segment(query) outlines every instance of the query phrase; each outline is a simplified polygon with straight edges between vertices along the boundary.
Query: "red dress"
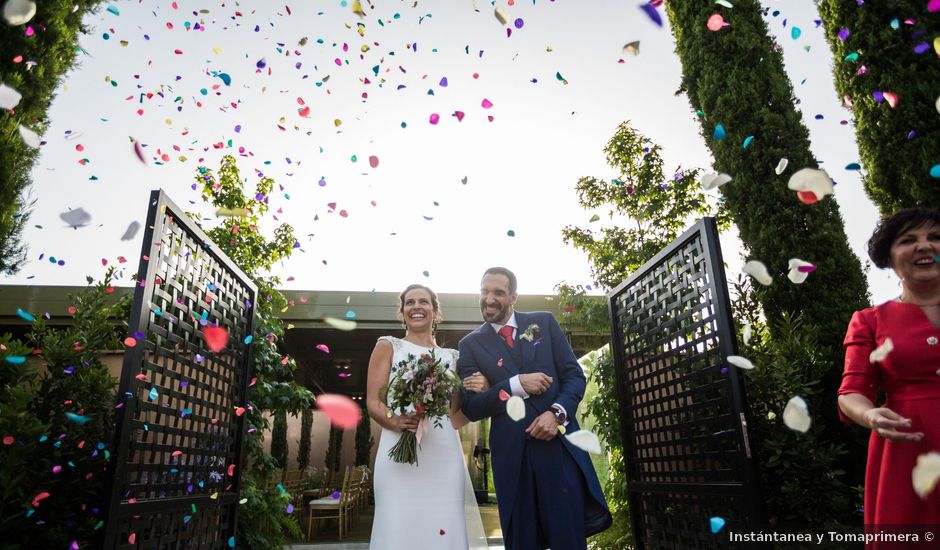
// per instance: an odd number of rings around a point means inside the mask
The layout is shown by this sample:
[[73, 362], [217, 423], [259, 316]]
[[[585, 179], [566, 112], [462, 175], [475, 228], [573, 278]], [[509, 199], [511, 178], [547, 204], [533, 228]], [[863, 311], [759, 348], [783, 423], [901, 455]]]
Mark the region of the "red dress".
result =
[[[875, 403], [879, 387], [884, 390], [886, 397], [884, 406], [911, 420], [911, 432], [923, 432], [925, 436], [920, 442], [889, 441], [872, 432], [869, 445], [864, 498], [864, 520], [866, 525], [940, 525], [940, 485], [922, 500], [913, 489], [912, 472], [919, 455], [932, 451], [940, 453], [940, 329], [934, 328], [919, 306], [891, 301], [855, 313], [849, 325], [844, 344], [846, 352], [843, 378], [839, 394], [860, 393]], [[871, 364], [869, 354], [887, 338], [892, 339], [893, 349], [884, 360]], [[853, 422], [839, 410], [843, 422]]]

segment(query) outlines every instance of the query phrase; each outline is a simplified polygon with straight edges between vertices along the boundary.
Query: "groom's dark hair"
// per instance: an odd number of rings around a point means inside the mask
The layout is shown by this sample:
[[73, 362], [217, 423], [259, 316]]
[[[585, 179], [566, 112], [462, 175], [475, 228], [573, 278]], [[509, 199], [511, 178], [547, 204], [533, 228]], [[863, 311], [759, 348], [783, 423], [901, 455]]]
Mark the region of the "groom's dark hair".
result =
[[498, 274], [506, 276], [509, 281], [509, 293], [513, 294], [517, 293], [517, 279], [514, 273], [505, 267], [491, 267], [484, 272], [483, 277], [490, 274]]

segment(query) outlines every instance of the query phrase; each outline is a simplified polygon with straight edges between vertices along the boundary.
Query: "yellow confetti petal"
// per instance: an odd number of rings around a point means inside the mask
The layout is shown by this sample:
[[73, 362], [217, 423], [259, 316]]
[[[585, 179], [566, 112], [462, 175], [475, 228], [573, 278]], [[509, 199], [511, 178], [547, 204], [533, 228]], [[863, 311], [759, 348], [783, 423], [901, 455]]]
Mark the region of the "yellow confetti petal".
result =
[[513, 420], [516, 421], [522, 420], [525, 416], [525, 403], [523, 399], [517, 396], [511, 396], [507, 401], [506, 408], [508, 416]]
[[795, 396], [789, 400], [783, 413], [783, 418], [786, 426], [795, 431], [806, 433], [809, 429], [811, 424], [811, 420], [806, 402], [800, 396]]
[[940, 453], [932, 451], [919, 456], [916, 464], [912, 472], [912, 482], [916, 493], [923, 499], [934, 490], [940, 476]]
[[357, 325], [356, 321], [352, 320], [343, 319], [328, 317], [323, 319], [325, 323], [336, 329], [344, 331], [350, 331], [355, 330]]
[[507, 13], [499, 5], [495, 9], [494, 14], [497, 19], [502, 25], [506, 25], [508, 23], [509, 17]]

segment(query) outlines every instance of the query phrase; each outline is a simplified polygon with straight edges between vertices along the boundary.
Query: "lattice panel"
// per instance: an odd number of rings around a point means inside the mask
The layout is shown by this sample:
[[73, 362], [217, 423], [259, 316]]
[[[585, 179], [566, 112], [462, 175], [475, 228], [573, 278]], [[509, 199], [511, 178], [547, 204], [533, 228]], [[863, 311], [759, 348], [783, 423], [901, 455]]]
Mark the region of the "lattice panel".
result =
[[[726, 363], [725, 357], [733, 353], [733, 340], [722, 266], [716, 238], [709, 240], [705, 229], [710, 225], [704, 221], [685, 234], [609, 295], [618, 383], [621, 397], [631, 501], [638, 540], [653, 548], [707, 548], [715, 543], [702, 510], [711, 507], [731, 524], [754, 518], [755, 511], [739, 504], [748, 499], [729, 499], [729, 490], [740, 495], [757, 488], [754, 466], [742, 427], [746, 425], [741, 382], [737, 370]], [[670, 495], [668, 525], [663, 523], [662, 509], [664, 494]], [[717, 505], [710, 499], [709, 491], [722, 493]]]
[[188, 550], [229, 550], [228, 540], [221, 539], [216, 533], [233, 531], [234, 526], [229, 524], [230, 518], [234, 518], [234, 509], [238, 504], [233, 503], [225, 505], [218, 505], [198, 509], [195, 514], [189, 509], [170, 511], [162, 511], [135, 516], [128, 521], [122, 523], [122, 530], [117, 534], [118, 549], [155, 548], [184, 548]]
[[[220, 513], [218, 503], [237, 500], [242, 455], [244, 424], [256, 290], [251, 282], [230, 260], [216, 250], [203, 233], [160, 193], [154, 192], [143, 250], [138, 287], [130, 327], [136, 327], [138, 345], [126, 351], [121, 389], [125, 399], [113, 471], [114, 481], [109, 542], [126, 546], [130, 525], [143, 524], [153, 540], [135, 534], [138, 547], [174, 548], [174, 536], [188, 548], [216, 548], [234, 534], [235, 508], [227, 504]], [[228, 344], [219, 352], [210, 351], [204, 331], [214, 326], [228, 330]], [[191, 524], [208, 529], [196, 546], [192, 546]], [[211, 521], [200, 516], [210, 509], [225, 516]], [[217, 506], [194, 510], [194, 504], [209, 499]], [[147, 509], [148, 515], [137, 514], [134, 509]], [[159, 515], [150, 516], [156, 502]], [[179, 519], [180, 525], [169, 525]]]

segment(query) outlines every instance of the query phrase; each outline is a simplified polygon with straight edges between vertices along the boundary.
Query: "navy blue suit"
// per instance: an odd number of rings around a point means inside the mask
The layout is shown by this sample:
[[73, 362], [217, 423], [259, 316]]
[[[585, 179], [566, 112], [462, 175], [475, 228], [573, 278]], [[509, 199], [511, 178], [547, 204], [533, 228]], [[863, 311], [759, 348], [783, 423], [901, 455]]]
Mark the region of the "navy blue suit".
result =
[[[458, 372], [463, 379], [478, 371], [486, 377], [491, 387], [483, 393], [462, 392], [462, 409], [471, 422], [491, 417], [490, 444], [494, 479], [504, 540], [507, 548], [527, 550], [552, 546], [558, 550], [583, 547], [585, 537], [608, 528], [612, 520], [595, 471], [587, 453], [569, 443], [561, 433], [549, 442], [535, 440], [524, 431], [536, 418], [557, 403], [564, 408], [568, 416], [567, 433], [580, 429], [575, 414], [587, 384], [584, 374], [559, 324], [549, 312], [524, 313], [516, 311], [517, 328], [514, 347], [510, 348], [489, 323], [485, 323], [459, 342]], [[506, 413], [506, 402], [499, 398], [500, 390], [512, 395], [509, 379], [514, 375], [539, 372], [546, 374], [554, 379], [546, 393], [531, 396], [525, 400], [525, 418], [515, 422]], [[519, 338], [532, 325], [538, 325], [538, 333], [531, 342]]]

